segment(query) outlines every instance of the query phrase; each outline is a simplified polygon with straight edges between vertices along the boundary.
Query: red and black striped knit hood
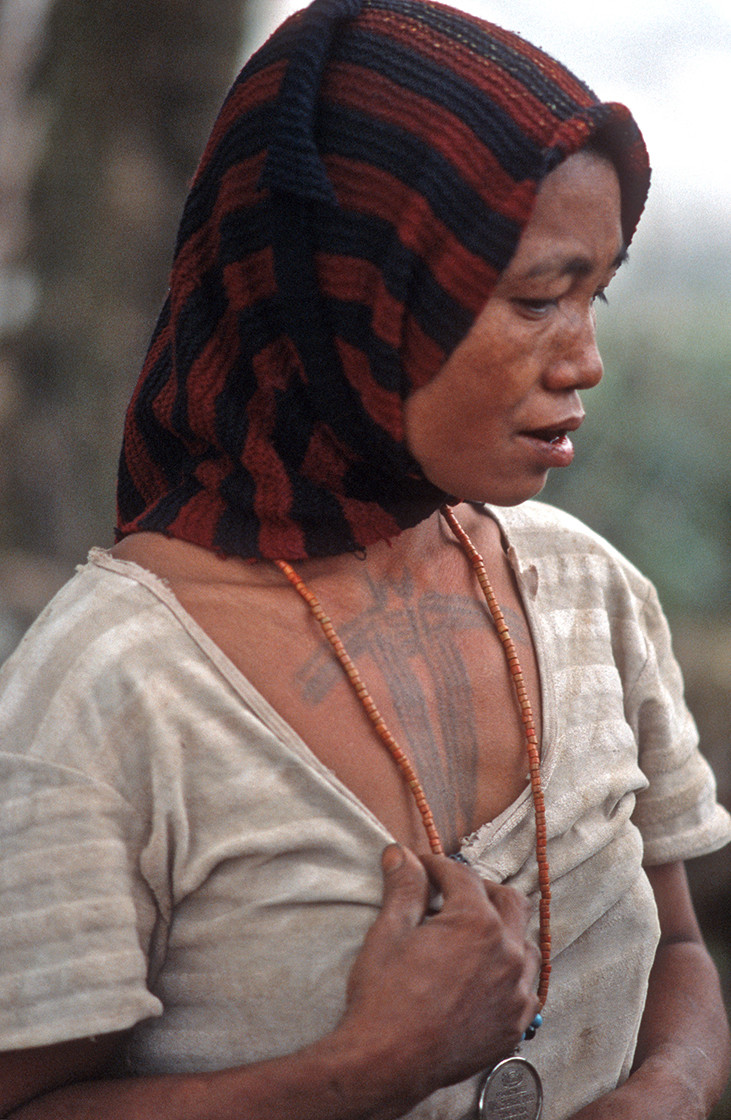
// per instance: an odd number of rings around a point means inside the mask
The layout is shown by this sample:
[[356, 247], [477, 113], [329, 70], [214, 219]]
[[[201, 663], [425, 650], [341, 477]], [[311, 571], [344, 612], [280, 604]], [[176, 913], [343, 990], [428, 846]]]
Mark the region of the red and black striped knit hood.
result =
[[239, 75], [216, 122], [183, 212], [168, 296], [127, 414], [119, 475], [117, 536], [152, 529], [227, 555], [292, 559], [347, 552], [393, 536], [430, 515], [445, 498], [424, 477], [404, 444], [402, 401], [435, 374], [472, 324], [514, 252], [544, 175], [597, 134], [615, 161], [622, 185], [624, 231], [630, 242], [650, 184], [647, 156], [639, 131], [625, 107], [604, 103], [560, 65], [516, 35], [429, 0], [317, 0], [281, 26]]

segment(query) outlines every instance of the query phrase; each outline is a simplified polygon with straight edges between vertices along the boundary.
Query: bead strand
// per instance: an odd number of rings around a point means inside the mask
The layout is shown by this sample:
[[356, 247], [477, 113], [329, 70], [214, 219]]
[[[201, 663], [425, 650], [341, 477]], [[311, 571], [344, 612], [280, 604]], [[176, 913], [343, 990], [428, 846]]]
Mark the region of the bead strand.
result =
[[547, 835], [544, 798], [540, 770], [540, 756], [533, 713], [519, 659], [506, 622], [491, 585], [481, 556], [457, 519], [452, 508], [446, 504], [440, 511], [472, 565], [484, 595], [499, 637], [503, 645], [524, 728], [529, 765], [530, 784], [533, 801], [536, 833], [536, 854], [540, 892], [539, 915], [539, 944], [541, 955], [541, 970], [538, 992], [539, 1001], [542, 1009], [547, 997], [551, 965], [550, 904], [551, 899], [550, 874], [547, 856]]

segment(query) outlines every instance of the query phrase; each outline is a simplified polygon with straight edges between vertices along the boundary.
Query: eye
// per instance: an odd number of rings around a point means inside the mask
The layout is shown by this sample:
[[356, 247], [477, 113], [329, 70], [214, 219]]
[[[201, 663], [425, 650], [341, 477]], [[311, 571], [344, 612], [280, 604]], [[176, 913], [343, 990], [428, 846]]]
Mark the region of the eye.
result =
[[609, 302], [604, 288], [600, 288], [594, 295], [593, 298], [593, 302], [598, 302], [604, 305], [608, 305]]
[[513, 301], [520, 311], [532, 318], [542, 318], [557, 306], [558, 301], [555, 299], [543, 299], [517, 298]]

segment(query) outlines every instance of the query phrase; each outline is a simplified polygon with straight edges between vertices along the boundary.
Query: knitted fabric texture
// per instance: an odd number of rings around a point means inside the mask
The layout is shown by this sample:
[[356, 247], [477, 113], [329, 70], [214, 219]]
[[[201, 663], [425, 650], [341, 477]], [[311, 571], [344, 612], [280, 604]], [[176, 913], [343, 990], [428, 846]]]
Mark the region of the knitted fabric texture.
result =
[[403, 400], [435, 374], [473, 323], [515, 250], [542, 179], [556, 164], [595, 137], [615, 161], [622, 188], [624, 233], [629, 244], [650, 184], [644, 141], [627, 109], [600, 101], [562, 66], [514, 34], [430, 0], [317, 0], [284, 23], [240, 73], [214, 126], [183, 213], [167, 298], [127, 414], [119, 473], [117, 537], [144, 530], [158, 531], [228, 555], [292, 559], [354, 551], [412, 526], [435, 511], [446, 497], [426, 480], [404, 444]]

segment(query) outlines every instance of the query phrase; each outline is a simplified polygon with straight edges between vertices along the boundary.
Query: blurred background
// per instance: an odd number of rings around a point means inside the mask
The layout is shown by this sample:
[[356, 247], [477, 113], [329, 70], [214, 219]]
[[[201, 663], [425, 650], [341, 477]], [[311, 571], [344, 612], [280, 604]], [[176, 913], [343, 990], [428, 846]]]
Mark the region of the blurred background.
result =
[[[29, 624], [93, 544], [111, 544], [116, 463], [125, 408], [165, 291], [177, 223], [191, 177], [221, 100], [243, 60], [299, 2], [247, 0], [0, 0], [0, 662], [10, 654]], [[689, 697], [725, 803], [731, 806], [731, 603], [731, 149], [728, 114], [731, 103], [731, 5], [725, 0], [619, 0], [601, 7], [575, 0], [461, 0], [460, 7], [518, 31], [569, 65], [604, 98], [627, 102], [644, 130], [655, 168], [650, 201], [627, 265], [609, 290], [610, 306], [599, 311], [606, 376], [587, 401], [589, 418], [578, 436], [576, 465], [553, 478], [544, 496], [575, 513], [611, 540], [655, 581], [671, 621]], [[731, 857], [722, 853], [692, 862], [690, 869], [702, 923], [731, 993]], [[713, 1116], [731, 1120], [728, 1098]]]

